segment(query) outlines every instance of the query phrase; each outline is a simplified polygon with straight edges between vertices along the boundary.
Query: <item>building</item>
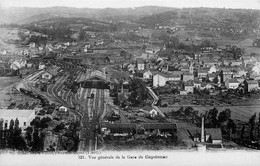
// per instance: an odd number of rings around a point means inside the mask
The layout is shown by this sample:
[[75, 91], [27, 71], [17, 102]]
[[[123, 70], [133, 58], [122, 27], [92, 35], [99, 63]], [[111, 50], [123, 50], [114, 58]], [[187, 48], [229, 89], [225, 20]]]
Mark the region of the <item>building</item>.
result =
[[151, 109], [153, 110], [149, 111], [150, 117], [153, 117], [151, 118], [156, 117], [160, 114], [154, 109]]
[[162, 73], [159, 73], [153, 76], [153, 86], [156, 87], [161, 86], [165, 86], [167, 81], [168, 81], [167, 75]]
[[[96, 70], [89, 73], [90, 72], [88, 72], [82, 75], [81, 76], [77, 81], [83, 89], [84, 88], [91, 88], [96, 87], [94, 88], [110, 89], [110, 85], [116, 83], [118, 83], [118, 81], [115, 77], [105, 73], [105, 72], [98, 70]], [[125, 77], [125, 74], [124, 75]]]
[[258, 90], [259, 89], [259, 85], [257, 81], [255, 80], [246, 80], [246, 84], [245, 84], [247, 87], [248, 92], [250, 92], [254, 90]]
[[201, 87], [201, 82], [199, 80], [195, 80], [193, 83], [195, 88], [196, 88], [200, 89]]
[[227, 79], [225, 82], [225, 86], [229, 89], [237, 89], [239, 85], [239, 82], [235, 79]]
[[194, 86], [193, 81], [189, 81], [184, 83], [184, 88], [187, 93], [192, 93], [193, 95], [194, 90]]
[[41, 70], [45, 68], [46, 67], [45, 64], [41, 63], [40, 63], [38, 68], [40, 69], [38, 70]]
[[34, 42], [30, 42], [29, 47], [31, 48], [35, 48], [35, 46], [36, 46]]
[[[144, 134], [148, 136], [152, 133], [150, 132], [157, 130], [160, 134], [166, 133], [170, 134], [172, 136], [177, 132], [177, 128], [176, 124], [170, 123], [141, 123], [137, 124], [131, 123], [100, 123], [100, 125], [101, 133], [105, 135], [111, 135], [115, 136], [116, 135], [125, 136], [134, 135], [136, 136], [141, 134], [142, 133], [137, 133], [137, 131], [143, 131], [142, 134]], [[135, 133], [137, 134], [132, 134]]]
[[128, 64], [126, 67], [128, 71], [133, 72], [134, 72], [135, 68], [136, 67], [132, 64]]
[[50, 69], [51, 70], [47, 70], [42, 74], [42, 78], [44, 79], [48, 79], [48, 80], [56, 76], [57, 76], [58, 72], [56, 70]]
[[217, 69], [215, 65], [211, 66], [208, 72], [209, 73], [216, 73], [217, 71]]
[[205, 82], [202, 82], [201, 85], [200, 89], [202, 90], [206, 89], [210, 89], [214, 87], [210, 84]]
[[[208, 78], [212, 83], [216, 77], [218, 77], [218, 74], [216, 73], [210, 73], [212, 74], [208, 74]], [[219, 79], [220, 78], [218, 78], [218, 79]]]
[[145, 51], [147, 53], [152, 53], [150, 54], [154, 53], [153, 49], [151, 48], [146, 48]]
[[143, 73], [143, 78], [146, 79], [152, 79], [152, 72], [150, 72], [149, 70]]
[[237, 60], [235, 61], [231, 61], [231, 64], [229, 65], [234, 66], [240, 66], [244, 63], [243, 62], [242, 60]]
[[185, 72], [182, 76], [182, 80], [185, 82], [190, 80], [194, 80], [194, 74]]
[[205, 60], [207, 61], [203, 61], [204, 67], [211, 67], [217, 65], [221, 64], [219, 63], [221, 62], [217, 61]]
[[10, 125], [10, 122], [13, 118], [14, 122], [17, 118], [19, 121], [19, 127], [23, 130], [30, 126], [30, 122], [35, 118], [35, 110], [22, 110], [4, 109], [0, 109], [0, 119], [2, 119], [4, 123], [3, 124], [3, 128], [5, 129], [9, 129]]
[[247, 71], [245, 70], [240, 70], [236, 72], [233, 76], [234, 77], [239, 77], [246, 76], [247, 75]]
[[196, 131], [194, 134], [191, 130], [191, 134], [193, 137], [194, 141], [199, 141], [203, 143], [204, 142], [215, 144], [222, 144], [222, 139], [223, 141], [221, 129], [219, 128], [204, 128], [204, 117], [202, 117], [201, 130], [202, 131], [198, 132]]
[[144, 59], [137, 59], [136, 62], [136, 66], [138, 70], [145, 70], [145, 63]]
[[206, 78], [208, 73], [208, 71], [203, 69], [199, 69], [198, 72], [198, 78]]
[[205, 138], [206, 140], [204, 141], [209, 142], [213, 144], [222, 144], [222, 138], [223, 140], [222, 135], [222, 133], [220, 128], [205, 128]]
[[67, 112], [68, 109], [66, 108], [68, 107], [62, 106], [60, 108], [59, 106], [59, 111], [62, 112]]
[[260, 65], [256, 64], [258, 65], [255, 65], [252, 69], [252, 71], [256, 74], [260, 74]]
[[165, 86], [167, 81], [174, 81], [179, 82], [181, 79], [181, 75], [179, 74], [173, 73], [169, 74], [159, 73], [153, 76], [153, 86], [156, 87], [161, 86]]
[[158, 56], [156, 54], [150, 53], [142, 53], [141, 58], [146, 59], [154, 59]]

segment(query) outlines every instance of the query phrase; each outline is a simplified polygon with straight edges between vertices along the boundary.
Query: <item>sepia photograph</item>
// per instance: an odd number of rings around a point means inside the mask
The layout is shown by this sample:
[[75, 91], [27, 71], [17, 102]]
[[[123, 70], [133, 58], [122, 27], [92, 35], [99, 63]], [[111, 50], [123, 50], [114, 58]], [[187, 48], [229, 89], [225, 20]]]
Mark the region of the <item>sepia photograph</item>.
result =
[[57, 165], [162, 165], [196, 165], [204, 166], [234, 165], [252, 166], [260, 164], [260, 14], [260, 0], [94, 0], [0, 0], [0, 165]]

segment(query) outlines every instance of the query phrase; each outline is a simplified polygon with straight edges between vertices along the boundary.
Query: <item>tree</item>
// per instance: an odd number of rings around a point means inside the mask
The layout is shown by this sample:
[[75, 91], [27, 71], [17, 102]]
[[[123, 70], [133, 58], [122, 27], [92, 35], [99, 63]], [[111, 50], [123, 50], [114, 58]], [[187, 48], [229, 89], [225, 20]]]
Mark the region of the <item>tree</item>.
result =
[[14, 120], [12, 119], [10, 120], [9, 129], [9, 135], [7, 139], [8, 146], [9, 148], [13, 148], [13, 134], [14, 130], [13, 132], [14, 128]]
[[40, 136], [39, 130], [37, 129], [35, 129], [33, 135], [33, 136], [32, 151], [37, 152], [39, 152], [43, 150], [44, 140], [44, 138], [42, 134]]
[[222, 123], [227, 121], [227, 120], [231, 118], [231, 110], [229, 109], [227, 109], [219, 113], [218, 118], [218, 125], [222, 124]]
[[192, 113], [193, 109], [192, 107], [187, 107], [186, 109], [185, 107], [184, 113], [187, 117], [188, 116]]
[[64, 142], [64, 146], [63, 146], [66, 150], [71, 151], [77, 151], [78, 146], [79, 142], [79, 138], [77, 133], [80, 129], [80, 123], [81, 122], [77, 121], [75, 122], [74, 122], [70, 124], [68, 129], [64, 135], [65, 137], [63, 138], [66, 138]]
[[241, 130], [241, 137], [239, 138], [243, 139], [244, 138], [245, 126], [244, 124]]
[[121, 50], [120, 55], [120, 56], [125, 57], [127, 53], [125, 50]]
[[236, 132], [236, 125], [232, 119], [228, 119], [227, 127], [229, 131], [229, 140], [230, 138], [230, 141], [232, 136], [230, 136]]
[[38, 128], [40, 127], [40, 124], [41, 122], [39, 117], [37, 117], [31, 121], [30, 125], [35, 127]]
[[218, 77], [217, 75], [213, 80], [214, 83], [217, 84], [219, 82]]
[[84, 30], [80, 30], [78, 40], [79, 38], [79, 42], [80, 41], [85, 39], [85, 34]]
[[133, 79], [130, 84], [129, 90], [131, 93], [129, 99], [129, 100], [133, 106], [139, 106], [139, 105], [144, 103], [144, 101], [148, 99], [149, 95], [147, 88], [145, 87], [145, 83], [140, 79]]
[[45, 117], [41, 119], [40, 124], [40, 128], [47, 128], [48, 126], [48, 124], [47, 123], [51, 121], [51, 118], [47, 117]]
[[59, 132], [59, 131], [64, 129], [65, 128], [65, 124], [63, 123], [61, 123], [55, 127], [54, 130], [55, 132]]
[[217, 126], [217, 120], [218, 110], [214, 107], [213, 109], [209, 110], [209, 111], [206, 117], [205, 118], [205, 127], [214, 128]]
[[254, 134], [253, 133], [255, 125], [256, 113], [249, 119], [249, 123], [251, 127], [250, 132], [250, 136], [251, 140], [254, 140]]
[[211, 42], [208, 40], [203, 40], [201, 44], [201, 47], [207, 47], [211, 46]]
[[10, 134], [8, 138], [8, 147], [14, 149], [23, 150], [27, 149], [26, 144], [26, 143], [23, 138], [21, 134], [22, 133], [20, 128], [19, 127], [19, 121], [16, 117], [16, 119], [14, 123], [13, 118], [10, 122], [10, 129], [9, 127]]
[[28, 146], [31, 146], [32, 141], [32, 137], [33, 129], [32, 127], [27, 127], [26, 129], [25, 138]]
[[18, 118], [16, 118], [15, 123], [15, 128], [19, 128], [19, 122]]
[[3, 126], [4, 122], [4, 121], [1, 117], [0, 122], [0, 131], [4, 130]]
[[258, 115], [258, 137], [260, 137], [260, 112]]

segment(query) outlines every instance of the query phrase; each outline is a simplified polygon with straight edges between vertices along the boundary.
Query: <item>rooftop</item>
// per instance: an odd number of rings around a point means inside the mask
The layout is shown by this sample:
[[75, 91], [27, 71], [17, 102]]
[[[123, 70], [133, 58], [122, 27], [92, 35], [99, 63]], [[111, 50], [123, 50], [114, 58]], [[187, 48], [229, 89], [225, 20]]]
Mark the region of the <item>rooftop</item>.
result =
[[145, 63], [144, 59], [139, 58], [137, 59], [136, 60], [138, 64]]
[[228, 82], [231, 83], [240, 83], [236, 80], [238, 79], [229, 79]]
[[222, 140], [222, 136], [221, 129], [219, 128], [205, 128], [205, 130], [206, 134], [211, 136], [212, 140]]
[[15, 118], [22, 117], [27, 117], [33, 113], [34, 112], [36, 111], [34, 110], [26, 110], [10, 109], [0, 109], [0, 118], [5, 117], [11, 117]]
[[56, 76], [58, 73], [58, 71], [53, 69], [50, 69], [45, 71], [51, 74], [51, 75]]
[[91, 79], [92, 78], [96, 77], [100, 78], [109, 82], [114, 82], [114, 81], [109, 75], [104, 73], [104, 72], [97, 70], [90, 72], [85, 73], [87, 74], [82, 75], [78, 81], [79, 82], [80, 82]]
[[255, 80], [247, 80], [247, 83], [250, 84], [257, 84], [259, 83]]

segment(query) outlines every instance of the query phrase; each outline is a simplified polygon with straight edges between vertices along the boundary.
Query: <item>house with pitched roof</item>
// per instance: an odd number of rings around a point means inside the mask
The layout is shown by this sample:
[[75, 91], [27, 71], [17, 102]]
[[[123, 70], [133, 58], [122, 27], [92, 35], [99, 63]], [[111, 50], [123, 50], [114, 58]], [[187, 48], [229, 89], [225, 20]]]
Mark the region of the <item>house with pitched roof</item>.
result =
[[257, 81], [255, 80], [246, 80], [245, 83], [246, 88], [248, 92], [250, 92], [254, 90], [258, 90], [259, 89], [259, 85]]
[[143, 78], [146, 79], [152, 79], [152, 75], [153, 75], [151, 71], [149, 70], [143, 73]]
[[194, 80], [194, 74], [193, 73], [185, 72], [184, 74], [183, 72], [182, 79], [184, 82], [191, 80]]
[[213, 81], [217, 76], [218, 78], [218, 74], [216, 73], [212, 73], [208, 74], [208, 78], [212, 83]]
[[194, 85], [193, 81], [187, 81], [189, 82], [185, 82], [184, 85], [184, 90], [188, 93], [192, 93], [193, 95], [194, 89]]
[[225, 86], [229, 89], [237, 89], [239, 85], [239, 82], [235, 79], [227, 79], [225, 82]]
[[233, 72], [229, 69], [224, 69], [222, 70], [223, 72], [223, 79], [224, 83], [227, 79], [231, 79], [233, 76]]
[[157, 73], [157, 74], [153, 76], [153, 86], [156, 87], [161, 86], [165, 86], [167, 81], [175, 81], [179, 82], [181, 79], [181, 74], [175, 73], [168, 74], [162, 73]]
[[204, 69], [199, 69], [198, 72], [198, 78], [206, 78], [208, 73], [208, 70]]
[[200, 89], [202, 90], [205, 89], [210, 89], [214, 87], [214, 85], [213, 87], [210, 83], [202, 82], [201, 85]]
[[243, 62], [242, 60], [234, 60], [236, 61], [231, 61], [230, 66], [242, 66]]
[[222, 144], [222, 139], [223, 141], [221, 129], [219, 128], [205, 128], [205, 141], [208, 142], [212, 143], [213, 144]]
[[193, 83], [195, 88], [199, 88], [200, 89], [201, 88], [201, 84], [203, 84], [197, 79], [195, 79]]
[[42, 78], [45, 79], [49, 80], [50, 79], [56, 76], [57, 76], [58, 72], [58, 71], [53, 69], [49, 69], [47, 70], [42, 74]]
[[138, 58], [136, 61], [136, 66], [138, 70], [145, 70], [145, 63], [144, 59]]

